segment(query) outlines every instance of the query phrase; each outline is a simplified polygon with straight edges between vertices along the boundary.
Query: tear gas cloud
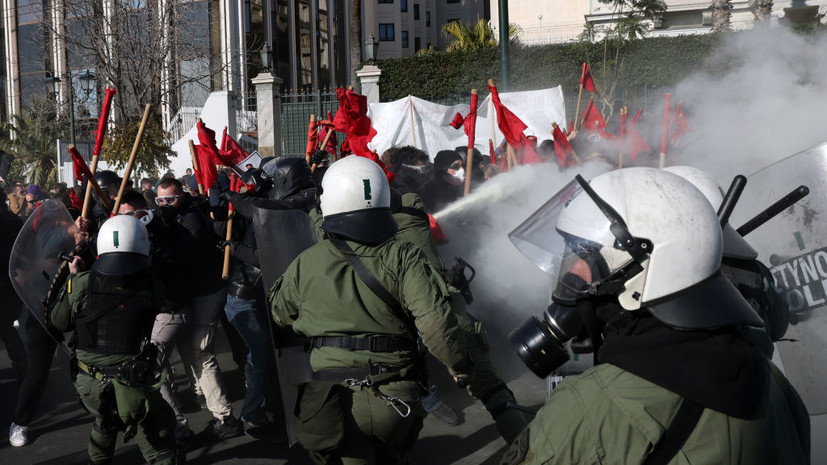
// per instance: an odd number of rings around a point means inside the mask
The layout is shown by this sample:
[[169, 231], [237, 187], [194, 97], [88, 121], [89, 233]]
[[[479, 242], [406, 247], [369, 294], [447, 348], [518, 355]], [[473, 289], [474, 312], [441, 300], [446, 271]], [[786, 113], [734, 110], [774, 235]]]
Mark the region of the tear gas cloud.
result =
[[[710, 59], [729, 63], [729, 70], [723, 76], [693, 75], [681, 82], [671, 91], [673, 109], [679, 100], [693, 128], [679, 154], [667, 153], [666, 165], [684, 164], [707, 170], [726, 189], [735, 174], [749, 175], [768, 165], [827, 140], [825, 125], [827, 118], [827, 34], [817, 38], [800, 36], [780, 27], [730, 35], [722, 49]], [[468, 197], [449, 206], [436, 216], [451, 241], [440, 249], [447, 266], [452, 265], [454, 256], [462, 256], [476, 268], [477, 276], [472, 285], [475, 300], [468, 310], [486, 325], [492, 345], [492, 356], [507, 380], [525, 371], [507, 341], [507, 334], [530, 316], [540, 316], [548, 304], [551, 277], [541, 271], [511, 244], [506, 235], [579, 173], [587, 179], [614, 168], [604, 163], [593, 162], [577, 168], [560, 171], [556, 164], [524, 166], [492, 178]], [[648, 115], [640, 122], [658, 133], [645, 133], [653, 149], [659, 140], [659, 121], [663, 111], [662, 102], [660, 108], [648, 109]], [[797, 185], [796, 180], [789, 180], [790, 190]]]

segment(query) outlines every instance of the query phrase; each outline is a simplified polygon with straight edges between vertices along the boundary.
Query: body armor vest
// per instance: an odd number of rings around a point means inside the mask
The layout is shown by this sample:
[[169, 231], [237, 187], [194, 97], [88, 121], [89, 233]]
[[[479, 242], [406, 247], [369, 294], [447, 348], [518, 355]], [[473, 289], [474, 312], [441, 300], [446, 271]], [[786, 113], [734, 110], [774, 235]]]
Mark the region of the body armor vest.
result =
[[156, 314], [152, 276], [145, 272], [141, 272], [125, 276], [107, 275], [92, 271], [90, 275], [90, 287], [87, 307], [79, 311], [76, 315], [77, 348], [101, 354], [123, 354], [127, 355], [139, 353], [142, 339], [150, 337]]

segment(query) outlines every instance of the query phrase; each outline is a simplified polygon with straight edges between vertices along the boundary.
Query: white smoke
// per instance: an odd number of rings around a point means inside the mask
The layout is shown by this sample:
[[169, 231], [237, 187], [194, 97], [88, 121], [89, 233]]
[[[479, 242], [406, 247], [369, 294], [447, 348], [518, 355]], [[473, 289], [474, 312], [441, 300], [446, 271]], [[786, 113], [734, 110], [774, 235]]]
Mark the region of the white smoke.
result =
[[[693, 128], [680, 154], [667, 152], [666, 165], [685, 164], [709, 171], [725, 189], [735, 174], [748, 175], [768, 165], [827, 140], [827, 35], [817, 38], [800, 36], [783, 28], [773, 28], [734, 34], [728, 37], [720, 51], [709, 59], [729, 65], [728, 71], [718, 76], [696, 74], [679, 83], [672, 92], [672, 108], [680, 100]], [[531, 316], [542, 314], [549, 302], [550, 278], [525, 257], [509, 242], [506, 235], [580, 172], [587, 180], [613, 167], [596, 162], [561, 172], [555, 164], [523, 166], [488, 181], [468, 197], [449, 206], [437, 215], [451, 243], [439, 248], [448, 267], [456, 255], [462, 256], [476, 268], [477, 275], [472, 285], [475, 300], [468, 310], [486, 325], [492, 345], [492, 357], [506, 379], [525, 371], [506, 339], [507, 334]], [[662, 107], [649, 111], [648, 123], [657, 125]], [[789, 190], [800, 184], [789, 179]]]

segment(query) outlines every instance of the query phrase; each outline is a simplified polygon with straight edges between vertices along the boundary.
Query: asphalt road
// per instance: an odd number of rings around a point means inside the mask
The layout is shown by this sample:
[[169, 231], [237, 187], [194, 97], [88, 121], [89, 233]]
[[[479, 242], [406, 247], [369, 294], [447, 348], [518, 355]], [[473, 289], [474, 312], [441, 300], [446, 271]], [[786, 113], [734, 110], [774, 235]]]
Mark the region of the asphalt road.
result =
[[[6, 439], [0, 440], [0, 463], [20, 465], [31, 464], [77, 465], [86, 463], [86, 446], [93, 418], [85, 412], [74, 396], [68, 372], [68, 358], [59, 350], [53, 363], [45, 394], [31, 429], [32, 444], [19, 448], [11, 447]], [[431, 371], [432, 382], [440, 386], [440, 392], [447, 402], [462, 413], [465, 422], [457, 426], [450, 426], [430, 417], [426, 418], [424, 427], [412, 455], [413, 462], [421, 464], [495, 464], [505, 449], [505, 442], [500, 438], [488, 413], [481, 404], [453, 385], [444, 369], [434, 366]], [[215, 443], [204, 443], [187, 455], [189, 464], [311, 464], [301, 446], [289, 447], [242, 436]], [[503, 376], [521, 404], [537, 409], [545, 399], [546, 383], [526, 371], [515, 356], [496, 349], [493, 355], [498, 366], [509, 368]], [[11, 420], [17, 395], [17, 384], [6, 349], [0, 350], [0, 413], [5, 435]], [[223, 370], [229, 398], [233, 401], [234, 414], [238, 415], [243, 401], [243, 374], [232, 361], [222, 331], [218, 330], [219, 363]], [[143, 462], [141, 455], [133, 441], [128, 444], [119, 443], [114, 464], [138, 464]], [[187, 415], [192, 429], [197, 433], [206, 426], [212, 415], [204, 409]], [[184, 373], [179, 360], [173, 359], [177, 364], [176, 373]]]

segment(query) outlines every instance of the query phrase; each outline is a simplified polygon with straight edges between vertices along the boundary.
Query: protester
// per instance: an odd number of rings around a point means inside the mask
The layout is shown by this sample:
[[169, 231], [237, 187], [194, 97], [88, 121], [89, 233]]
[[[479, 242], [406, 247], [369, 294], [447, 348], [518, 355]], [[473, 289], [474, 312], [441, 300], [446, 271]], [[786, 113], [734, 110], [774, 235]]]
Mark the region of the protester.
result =
[[299, 255], [273, 286], [269, 295], [270, 310], [276, 322], [312, 339], [310, 358], [315, 380], [301, 385], [295, 411], [298, 440], [317, 463], [357, 463], [372, 464], [405, 463], [422, 426], [423, 416], [418, 368], [417, 333], [430, 352], [448, 367], [454, 377], [464, 384], [472, 376], [473, 365], [465, 349], [463, 338], [450, 308], [450, 297], [445, 284], [417, 247], [394, 239], [397, 228], [390, 211], [390, 195], [385, 174], [377, 164], [367, 158], [350, 156], [333, 163], [322, 180], [321, 207], [326, 238]]
[[426, 212], [435, 213], [463, 195], [465, 176], [465, 171], [462, 158], [458, 153], [452, 150], [439, 151], [434, 160], [434, 168], [432, 178], [421, 185], [418, 192], [424, 203]]
[[25, 193], [26, 187], [23, 183], [18, 181], [14, 186], [13, 191], [7, 194], [8, 205], [9, 209], [12, 213], [21, 217], [25, 217], [26, 203]]
[[18, 383], [22, 383], [26, 372], [26, 354], [23, 343], [17, 330], [14, 326], [20, 315], [23, 308], [22, 302], [13, 288], [8, 272], [9, 266], [9, 259], [13, 245], [23, 224], [18, 216], [9, 211], [5, 203], [0, 201], [0, 270], [4, 271], [0, 276], [0, 300], [4, 309], [0, 315], [0, 338], [3, 342], [17, 377]]
[[183, 463], [177, 460], [173, 431], [175, 423], [174, 414], [158, 393], [161, 378], [157, 371], [157, 349], [149, 340], [155, 314], [168, 311], [161, 284], [149, 272], [149, 242], [145, 227], [136, 218], [121, 215], [106, 221], [99, 231], [97, 245], [99, 256], [88, 272], [80, 272], [83, 262], [78, 255], [70, 265], [70, 275], [65, 286], [65, 291], [50, 315], [51, 323], [60, 331], [76, 330], [76, 365], [73, 369], [73, 380], [78, 396], [86, 408], [95, 418], [88, 445], [89, 462], [93, 464], [112, 463], [118, 432], [124, 431], [124, 441], [135, 439], [146, 461], [157, 464]]
[[809, 417], [800, 397], [779, 370], [738, 332], [741, 325], [762, 326], [761, 319], [720, 271], [723, 238], [718, 216], [706, 198], [685, 179], [665, 171], [648, 168], [632, 168], [605, 173], [588, 182], [578, 176], [576, 193], [567, 188], [537, 211], [511, 234], [513, 242], [540, 267], [559, 262], [557, 283], [543, 321], [532, 319], [512, 332], [512, 343], [519, 345], [521, 357], [537, 375], [544, 376], [568, 359], [561, 344], [576, 336], [580, 342], [587, 333], [599, 364], [578, 377], [568, 378], [557, 386], [535, 419], [506, 452], [503, 464], [605, 463], [618, 460], [627, 463], [671, 463], [676, 455], [688, 463], [809, 464]]
[[423, 183], [427, 181], [432, 175], [433, 166], [431, 163], [427, 153], [412, 146], [404, 146], [400, 147], [392, 147], [385, 151], [381, 158], [384, 164], [397, 174], [390, 183], [390, 187], [402, 193], [417, 192]]
[[[207, 427], [206, 432], [219, 440], [243, 434], [243, 424], [234, 416], [223, 385], [221, 372], [216, 359], [214, 340], [217, 319], [226, 297], [225, 285], [221, 278], [222, 260], [216, 246], [217, 241], [207, 217], [184, 193], [180, 182], [173, 178], [166, 178], [158, 185], [156, 201], [158, 207], [155, 214], [159, 216], [165, 226], [158, 242], [156, 271], [168, 288], [167, 294], [174, 311], [167, 317], [159, 314], [152, 337], [159, 345], [167, 358], [176, 343], [186, 367], [191, 370], [210, 410], [214, 418]], [[169, 400], [170, 393], [162, 389], [165, 399]]]

